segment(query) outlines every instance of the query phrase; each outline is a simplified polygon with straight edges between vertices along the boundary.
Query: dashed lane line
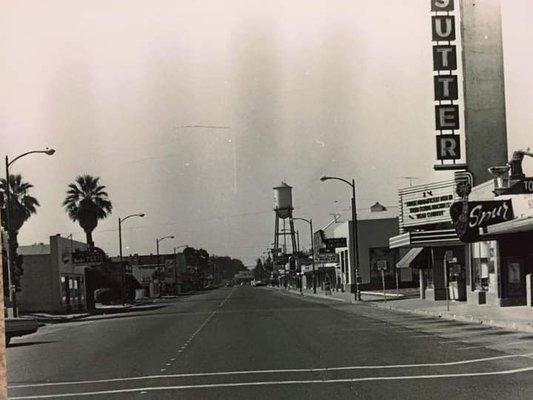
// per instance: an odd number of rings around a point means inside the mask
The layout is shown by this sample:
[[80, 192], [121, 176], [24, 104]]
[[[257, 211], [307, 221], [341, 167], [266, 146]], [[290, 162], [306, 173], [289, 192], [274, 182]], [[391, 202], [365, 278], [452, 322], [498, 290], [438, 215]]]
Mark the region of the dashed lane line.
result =
[[229, 371], [194, 373], [169, 374], [107, 379], [78, 381], [35, 383], [15, 385], [8, 386], [9, 389], [53, 386], [60, 386], [90, 384], [120, 382], [155, 379], [162, 379], [192, 377], [226, 376], [237, 375], [268, 374], [310, 372], [318, 372], [360, 370], [397, 369], [409, 368], [432, 367], [441, 367], [462, 365], [487, 362], [506, 359], [519, 358], [529, 358], [533, 357], [533, 353], [526, 353], [522, 354], [512, 354], [482, 358], [447, 362], [435, 363], [407, 364], [371, 365], [365, 365], [338, 367], [308, 368], [292, 369], [279, 369], [251, 370]]
[[[210, 313], [209, 315], [193, 334], [189, 337], [183, 345], [179, 346], [177, 351], [178, 355], [182, 354], [191, 342], [201, 331], [209, 322], [219, 310], [226, 302], [230, 298], [232, 294], [234, 289], [232, 289], [229, 294], [225, 297], [215, 310]], [[164, 366], [171, 366], [171, 362], [166, 362]], [[163, 368], [159, 371], [165, 372], [167, 368]], [[175, 361], [176, 358], [172, 358], [171, 361]]]
[[289, 385], [330, 384], [381, 381], [423, 380], [490, 376], [509, 375], [533, 371], [533, 367], [527, 367], [509, 370], [481, 372], [446, 374], [395, 376], [335, 379], [306, 380], [266, 381], [206, 384], [170, 386], [148, 387], [85, 392], [84, 392], [21, 396], [11, 397], [12, 400], [40, 399], [89, 396], [128, 393], [165, 391], [195, 389], [205, 389], [235, 387], [274, 386]]

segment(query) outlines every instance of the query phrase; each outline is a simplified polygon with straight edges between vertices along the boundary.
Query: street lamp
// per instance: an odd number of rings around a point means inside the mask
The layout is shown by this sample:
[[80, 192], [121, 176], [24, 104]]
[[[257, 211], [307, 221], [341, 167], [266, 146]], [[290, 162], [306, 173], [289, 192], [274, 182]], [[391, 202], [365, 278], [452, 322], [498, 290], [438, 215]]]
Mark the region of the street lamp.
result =
[[175, 283], [177, 287], [177, 253], [178, 255], [177, 250], [181, 248], [185, 248], [189, 247], [186, 243], [186, 245], [181, 245], [174, 247], [173, 252], [174, 250], [175, 264], [174, 271]]
[[125, 302], [125, 295], [124, 290], [125, 278], [125, 274], [123, 262], [122, 244], [122, 240], [121, 225], [123, 222], [129, 218], [134, 217], [143, 217], [145, 216], [144, 212], [139, 214], [132, 214], [127, 216], [123, 218], [118, 217], [119, 245], [119, 258], [121, 269], [121, 298], [123, 305]]
[[172, 239], [176, 238], [172, 235], [171, 235], [160, 238], [157, 238], [156, 241], [157, 260], [158, 265], [159, 267], [159, 243], [164, 240], [167, 239]]
[[343, 182], [352, 187], [352, 192], [351, 206], [352, 216], [352, 236], [351, 247], [352, 259], [355, 263], [354, 267], [355, 283], [355, 301], [361, 301], [361, 294], [359, 288], [359, 261], [358, 238], [356, 205], [355, 182], [353, 178], [351, 182], [342, 178], [336, 177], [323, 176], [319, 179], [323, 182], [327, 180], [338, 180]]
[[313, 293], [316, 294], [316, 285], [315, 264], [315, 258], [314, 239], [314, 235], [313, 228], [312, 219], [306, 220], [308, 219], [300, 218], [293, 218], [293, 220], [299, 220], [304, 221], [308, 223], [310, 227], [311, 248], [312, 257], [312, 261], [313, 281]]
[[18, 316], [16, 296], [16, 288], [13, 287], [14, 283], [14, 268], [12, 260], [13, 256], [14, 256], [12, 235], [11, 228], [11, 214], [12, 214], [10, 197], [11, 193], [9, 179], [9, 167], [17, 160], [25, 156], [38, 153], [45, 154], [50, 156], [54, 154], [56, 150], [47, 148], [44, 150], [35, 150], [24, 153], [16, 157], [10, 161], [7, 155], [5, 157], [6, 183], [6, 223], [8, 239], [7, 254], [9, 291], [12, 302], [14, 317]]
[[[156, 271], [159, 271], [160, 265], [159, 247], [159, 243], [164, 240], [167, 239], [173, 239], [175, 238], [174, 235], [169, 235], [161, 238], [156, 238], [156, 250], [157, 258], [156, 256], [157, 263], [157, 267]], [[159, 289], [161, 292], [161, 281], [159, 284]], [[159, 293], [159, 297], [161, 294], [162, 293]]]

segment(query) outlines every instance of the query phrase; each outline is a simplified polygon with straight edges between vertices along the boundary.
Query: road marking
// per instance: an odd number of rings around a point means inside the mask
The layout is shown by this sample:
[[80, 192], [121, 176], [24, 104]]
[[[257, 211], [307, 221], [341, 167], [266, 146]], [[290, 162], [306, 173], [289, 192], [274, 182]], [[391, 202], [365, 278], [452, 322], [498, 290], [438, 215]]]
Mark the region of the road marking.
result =
[[459, 340], [454, 340], [440, 341], [437, 343], [442, 344], [459, 343], [465, 342], [464, 338]]
[[531, 345], [532, 343], [527, 341], [521, 340], [523, 341], [519, 341], [500, 343], [490, 343], [488, 342], [484, 345], [479, 345], [466, 347], [462, 347], [461, 350], [474, 349], [478, 348], [493, 347], [502, 347], [516, 345], [520, 344], [527, 345]]
[[265, 381], [251, 382], [222, 383], [191, 385], [167, 386], [135, 388], [110, 390], [87, 392], [65, 393], [42, 395], [36, 395], [13, 397], [9, 397], [13, 400], [38, 399], [88, 396], [127, 393], [165, 391], [173, 390], [204, 389], [234, 387], [273, 386], [289, 385], [330, 384], [381, 381], [391, 381], [433, 379], [442, 379], [472, 377], [488, 376], [509, 375], [533, 371], [533, 367], [526, 367], [511, 370], [484, 372], [446, 374], [422, 375], [400, 376], [374, 377], [357, 378], [310, 380]]
[[311, 368], [291, 369], [284, 369], [225, 371], [218, 372], [190, 373], [156, 375], [95, 380], [56, 382], [38, 383], [15, 385], [8, 386], [8, 388], [19, 388], [74, 385], [102, 383], [120, 382], [140, 380], [194, 377], [222, 376], [241, 375], [264, 374], [286, 373], [342, 371], [357, 370], [394, 369], [431, 367], [441, 367], [461, 365], [494, 361], [498, 360], [516, 358], [529, 358], [533, 356], [533, 352], [523, 354], [514, 354], [466, 360], [436, 363], [410, 364], [374, 365], [368, 365], [337, 367]]
[[[212, 311], [209, 315], [193, 334], [188, 338], [184, 344], [180, 347], [179, 348], [177, 352], [180, 354], [184, 352], [184, 351], [190, 343], [201, 331], [214, 316], [230, 297], [232, 294], [234, 289], [233, 288], [230, 292], [223, 300], [214, 311]], [[171, 364], [166, 362], [166, 366], [170, 366]], [[166, 369], [161, 369], [161, 373], [162, 372], [166, 371]], [[173, 361], [176, 359], [174, 358], [171, 360]]]

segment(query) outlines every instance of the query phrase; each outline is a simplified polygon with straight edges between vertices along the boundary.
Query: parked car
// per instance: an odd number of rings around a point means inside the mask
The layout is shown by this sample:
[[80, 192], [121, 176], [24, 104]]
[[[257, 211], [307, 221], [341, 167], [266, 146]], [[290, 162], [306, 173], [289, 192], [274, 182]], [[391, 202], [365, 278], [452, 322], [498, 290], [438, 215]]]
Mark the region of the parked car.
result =
[[22, 336], [33, 333], [37, 331], [39, 327], [44, 326], [44, 324], [32, 319], [20, 318], [5, 318], [5, 339], [6, 345], [8, 345], [12, 337]]

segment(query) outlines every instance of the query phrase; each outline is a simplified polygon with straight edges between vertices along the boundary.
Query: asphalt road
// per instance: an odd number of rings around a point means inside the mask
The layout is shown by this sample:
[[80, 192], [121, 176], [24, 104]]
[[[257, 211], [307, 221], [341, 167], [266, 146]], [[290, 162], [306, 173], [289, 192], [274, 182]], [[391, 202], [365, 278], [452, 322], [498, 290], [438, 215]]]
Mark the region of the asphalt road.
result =
[[207, 292], [178, 300], [161, 309], [132, 314], [46, 326], [33, 335], [16, 339], [8, 349], [9, 396], [13, 399], [65, 398], [72, 399], [333, 399], [533, 399], [533, 336], [480, 326], [389, 312], [365, 305], [359, 306], [318, 299], [302, 298], [297, 295], [269, 288], [235, 287]]

